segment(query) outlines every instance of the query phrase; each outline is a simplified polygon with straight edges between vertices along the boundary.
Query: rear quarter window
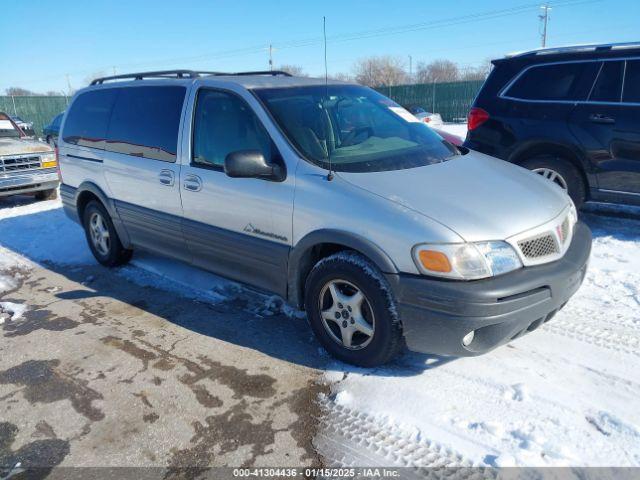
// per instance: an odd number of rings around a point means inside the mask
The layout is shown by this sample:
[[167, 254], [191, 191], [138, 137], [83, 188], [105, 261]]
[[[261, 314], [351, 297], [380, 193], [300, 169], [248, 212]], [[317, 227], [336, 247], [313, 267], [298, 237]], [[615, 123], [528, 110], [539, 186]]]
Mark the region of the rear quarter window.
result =
[[542, 65], [530, 67], [522, 73], [506, 91], [504, 96], [526, 100], [559, 101], [576, 101], [585, 100], [594, 81], [599, 65], [595, 62], [575, 62], [569, 63]]
[[625, 76], [623, 98], [623, 102], [640, 103], [640, 60], [629, 60], [627, 62]]
[[65, 143], [100, 149], [104, 149], [107, 130], [110, 116], [117, 94], [117, 89], [103, 89], [81, 93], [71, 105], [64, 127], [62, 138]]
[[179, 126], [186, 88], [181, 86], [149, 86], [121, 88], [115, 103], [110, 121], [105, 148], [108, 151], [134, 156], [170, 162], [175, 162], [176, 158]]
[[590, 96], [590, 101], [607, 102], [611, 102], [615, 103], [620, 102], [624, 70], [624, 61], [609, 61], [603, 63]]

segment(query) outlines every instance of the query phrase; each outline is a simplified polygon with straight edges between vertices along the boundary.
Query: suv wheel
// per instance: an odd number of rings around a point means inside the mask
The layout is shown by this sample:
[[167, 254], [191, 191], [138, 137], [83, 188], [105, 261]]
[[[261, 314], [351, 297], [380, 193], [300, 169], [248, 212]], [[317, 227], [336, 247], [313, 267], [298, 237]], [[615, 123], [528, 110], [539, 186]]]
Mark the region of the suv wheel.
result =
[[35, 195], [36, 200], [53, 200], [57, 198], [57, 189], [55, 188], [53, 189], [49, 189], [36, 192]]
[[532, 157], [520, 163], [520, 165], [552, 181], [565, 190], [572, 199], [576, 207], [579, 208], [583, 205], [586, 198], [586, 187], [583, 179], [577, 168], [569, 161], [563, 158], [550, 155]]
[[121, 265], [129, 261], [133, 252], [124, 248], [121, 243], [112, 221], [109, 215], [103, 205], [96, 201], [90, 201], [84, 210], [83, 223], [87, 240], [94, 257], [104, 266], [111, 267]]
[[310, 324], [316, 336], [327, 351], [335, 357], [345, 362], [364, 367], [371, 367], [390, 362], [401, 350], [403, 345], [402, 328], [396, 312], [395, 302], [388, 284], [380, 272], [365, 258], [353, 252], [344, 251], [323, 259], [315, 266], [307, 278], [305, 292], [305, 307]]

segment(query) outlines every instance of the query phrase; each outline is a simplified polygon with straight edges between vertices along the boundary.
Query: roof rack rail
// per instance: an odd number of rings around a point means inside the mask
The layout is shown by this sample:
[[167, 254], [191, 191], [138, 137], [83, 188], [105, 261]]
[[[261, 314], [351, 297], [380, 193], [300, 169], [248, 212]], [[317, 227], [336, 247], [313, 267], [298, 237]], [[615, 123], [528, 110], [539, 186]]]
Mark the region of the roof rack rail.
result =
[[90, 85], [95, 85], [102, 84], [107, 81], [132, 79], [135, 80], [141, 80], [145, 78], [173, 78], [177, 79], [190, 78], [196, 78], [205, 75], [220, 75], [224, 73], [220, 72], [196, 71], [192, 70], [167, 70], [163, 71], [155, 71], [126, 74], [103, 77], [97, 78], [92, 81]]
[[143, 72], [110, 76], [97, 78], [92, 81], [89, 85], [99, 85], [108, 81], [119, 80], [142, 80], [145, 78], [165, 78], [170, 79], [197, 78], [203, 76], [248, 76], [253, 75], [292, 76], [287, 72], [275, 70], [263, 71], [254, 71], [227, 73], [223, 72], [185, 70], [184, 70], [168, 70], [164, 71], [159, 71]]
[[635, 42], [627, 42], [604, 44], [591, 44], [575, 45], [560, 47], [553, 47], [541, 48], [523, 52], [518, 52], [506, 55], [509, 58], [542, 55], [567, 53], [579, 51], [609, 51], [630, 48], [640, 48], [640, 41]]
[[269, 70], [265, 71], [248, 71], [244, 72], [226, 73], [219, 73], [215, 75], [218, 75], [243, 76], [260, 75], [283, 76], [291, 77], [292, 75], [288, 72], [277, 70]]

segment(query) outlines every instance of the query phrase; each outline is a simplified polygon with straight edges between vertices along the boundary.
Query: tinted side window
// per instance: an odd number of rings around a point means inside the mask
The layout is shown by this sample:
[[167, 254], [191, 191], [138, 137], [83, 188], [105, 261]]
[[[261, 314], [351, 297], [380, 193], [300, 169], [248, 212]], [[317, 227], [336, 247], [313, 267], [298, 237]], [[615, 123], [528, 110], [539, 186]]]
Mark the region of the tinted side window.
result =
[[113, 106], [117, 93], [117, 89], [105, 89], [91, 91], [83, 93], [73, 102], [66, 121], [63, 133], [63, 138], [64, 142], [93, 148], [104, 149], [106, 134], [109, 120]]
[[180, 117], [186, 91], [185, 87], [177, 86], [149, 86], [121, 88], [112, 113], [105, 150], [118, 153], [170, 162], [175, 162], [176, 158]]
[[604, 62], [592, 91], [590, 98], [591, 101], [614, 102], [619, 102], [621, 97], [622, 81], [624, 69], [624, 61], [615, 61], [613, 62]]
[[623, 102], [629, 102], [640, 103], [640, 60], [634, 60], [630, 61], [627, 61], [625, 76], [623, 98]]
[[210, 90], [201, 90], [198, 95], [194, 121], [192, 162], [198, 164], [219, 168], [223, 167], [226, 156], [230, 153], [242, 150], [257, 150], [261, 152], [267, 161], [271, 161], [271, 140], [268, 134], [252, 110], [243, 100], [232, 94]]
[[594, 78], [597, 64], [589, 62], [571, 63], [535, 66], [524, 72], [506, 93], [507, 96], [530, 100], [584, 100], [588, 93], [586, 85], [591, 86]]

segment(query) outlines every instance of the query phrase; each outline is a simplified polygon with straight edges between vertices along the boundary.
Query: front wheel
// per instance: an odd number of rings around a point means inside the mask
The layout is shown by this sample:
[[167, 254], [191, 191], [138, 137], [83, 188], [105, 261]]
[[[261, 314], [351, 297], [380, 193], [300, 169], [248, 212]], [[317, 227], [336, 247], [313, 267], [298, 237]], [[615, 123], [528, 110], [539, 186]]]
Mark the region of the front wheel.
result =
[[90, 248], [95, 258], [103, 265], [109, 267], [113, 267], [127, 263], [130, 259], [132, 254], [131, 250], [125, 249], [120, 241], [118, 234], [108, 213], [102, 204], [96, 201], [90, 201], [84, 209], [83, 219], [83, 223], [87, 240]]
[[306, 281], [305, 296], [305, 307], [310, 324], [316, 336], [325, 349], [336, 358], [345, 362], [364, 367], [373, 367], [387, 363], [400, 353], [403, 346], [402, 328], [396, 312], [395, 300], [386, 280], [374, 265], [362, 256], [354, 252], [343, 251], [323, 259], [313, 268]]

